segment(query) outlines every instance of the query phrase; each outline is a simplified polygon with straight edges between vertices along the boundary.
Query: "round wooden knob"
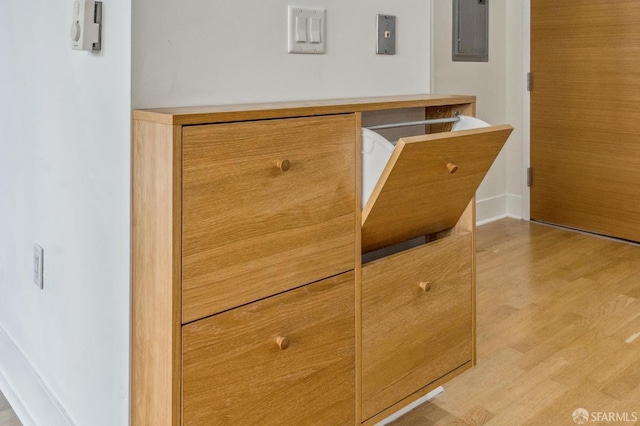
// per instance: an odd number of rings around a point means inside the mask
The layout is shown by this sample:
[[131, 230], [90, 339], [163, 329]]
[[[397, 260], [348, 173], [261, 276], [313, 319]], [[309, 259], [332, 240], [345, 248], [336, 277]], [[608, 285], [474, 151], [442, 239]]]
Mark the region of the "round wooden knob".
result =
[[289, 339], [285, 337], [277, 337], [276, 342], [278, 346], [279, 346], [281, 350], [285, 350], [289, 347], [290, 343]]
[[278, 160], [277, 166], [280, 170], [284, 172], [290, 169], [290, 164], [289, 160], [285, 160], [287, 159], [279, 161]]
[[456, 164], [449, 162], [446, 165], [447, 169], [449, 170], [450, 174], [454, 174], [458, 170], [458, 166]]
[[429, 281], [424, 281], [419, 284], [420, 288], [425, 292], [427, 292], [431, 290], [431, 282]]

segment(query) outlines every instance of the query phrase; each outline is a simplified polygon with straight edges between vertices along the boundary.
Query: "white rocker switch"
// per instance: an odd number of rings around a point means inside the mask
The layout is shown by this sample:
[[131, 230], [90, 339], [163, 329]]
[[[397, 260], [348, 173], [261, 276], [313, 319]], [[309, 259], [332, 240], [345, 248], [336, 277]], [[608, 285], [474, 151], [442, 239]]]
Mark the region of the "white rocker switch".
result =
[[303, 17], [297, 17], [295, 18], [296, 22], [296, 42], [299, 43], [306, 43], [307, 41], [307, 19]]
[[321, 41], [321, 19], [316, 17], [311, 17], [310, 19], [309, 17], [310, 25], [310, 42], [313, 43], [320, 43]]

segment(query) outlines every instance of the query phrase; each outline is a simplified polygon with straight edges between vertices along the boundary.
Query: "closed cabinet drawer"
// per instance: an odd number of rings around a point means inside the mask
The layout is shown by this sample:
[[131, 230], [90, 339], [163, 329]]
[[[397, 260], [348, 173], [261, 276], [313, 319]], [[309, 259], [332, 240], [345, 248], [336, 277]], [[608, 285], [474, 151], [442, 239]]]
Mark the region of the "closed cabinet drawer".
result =
[[354, 268], [355, 234], [355, 148], [356, 125], [354, 114], [184, 127], [183, 135], [183, 323], [188, 322], [349, 270]]
[[340, 275], [183, 326], [183, 366], [182, 377], [183, 425], [352, 425], [355, 421], [355, 349], [354, 272]]
[[472, 234], [459, 234], [367, 264], [362, 269], [362, 366], [363, 418], [367, 419], [396, 403], [472, 359]]

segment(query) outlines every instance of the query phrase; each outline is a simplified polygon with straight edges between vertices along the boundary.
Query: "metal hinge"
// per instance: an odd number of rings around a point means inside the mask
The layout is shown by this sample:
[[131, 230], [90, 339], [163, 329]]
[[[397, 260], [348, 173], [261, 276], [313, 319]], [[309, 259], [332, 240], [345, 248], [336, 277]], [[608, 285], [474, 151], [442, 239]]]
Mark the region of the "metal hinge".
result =
[[530, 187], [532, 186], [532, 170], [529, 166], [529, 168], [527, 168], [527, 186]]
[[527, 91], [529, 91], [529, 93], [532, 89], [532, 74], [533, 73], [529, 72], [527, 74]]

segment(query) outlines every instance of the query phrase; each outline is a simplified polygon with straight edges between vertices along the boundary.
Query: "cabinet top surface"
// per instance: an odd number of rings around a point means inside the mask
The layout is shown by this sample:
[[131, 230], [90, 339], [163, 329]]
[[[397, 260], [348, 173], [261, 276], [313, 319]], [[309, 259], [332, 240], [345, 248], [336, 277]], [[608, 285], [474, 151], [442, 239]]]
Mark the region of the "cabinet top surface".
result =
[[133, 110], [133, 118], [137, 120], [148, 121], [171, 125], [182, 125], [280, 118], [289, 117], [334, 114], [393, 109], [462, 104], [475, 102], [475, 96], [453, 95], [420, 94], [414, 95], [372, 97], [300, 101], [226, 105], [165, 108]]

